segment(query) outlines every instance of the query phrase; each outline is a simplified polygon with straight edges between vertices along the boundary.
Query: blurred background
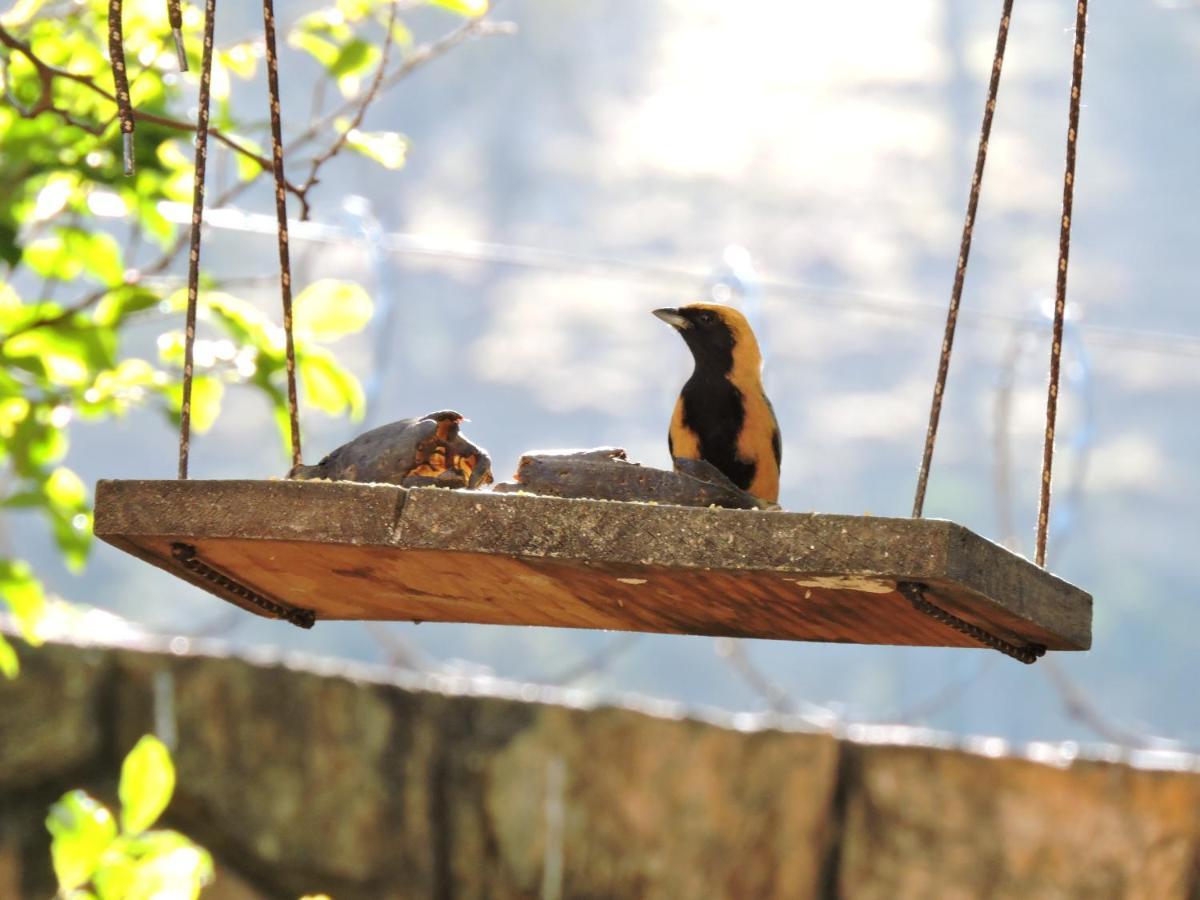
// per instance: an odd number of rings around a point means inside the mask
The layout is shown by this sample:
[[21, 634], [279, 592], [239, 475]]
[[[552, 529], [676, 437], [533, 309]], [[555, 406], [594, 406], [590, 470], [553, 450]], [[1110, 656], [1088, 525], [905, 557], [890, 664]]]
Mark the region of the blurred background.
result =
[[[666, 421], [691, 362], [683, 345], [649, 310], [706, 298], [737, 304], [751, 316], [767, 355], [766, 382], [784, 431], [783, 504], [788, 510], [900, 516], [909, 514], [995, 37], [999, 5], [935, 0], [846, 4], [648, 0], [583, 4], [548, 0], [500, 0], [490, 15], [517, 30], [464, 44], [415, 72], [373, 106], [362, 127], [402, 131], [408, 140], [405, 166], [391, 171], [343, 154], [329, 163], [312, 195], [311, 219], [291, 233], [296, 284], [330, 276], [360, 281], [375, 301], [372, 321], [334, 348], [365, 385], [365, 422], [302, 411], [308, 462], [369, 426], [442, 408], [459, 409], [505, 479], [525, 449], [619, 445], [646, 465], [667, 466]], [[1026, 667], [988, 651], [819, 645], [471, 626], [323, 624], [310, 632], [253, 617], [100, 543], [82, 575], [68, 573], [40, 518], [10, 514], [8, 540], [57, 593], [111, 610], [151, 631], [412, 667], [572, 685], [611, 699], [631, 691], [706, 708], [797, 711], [822, 724], [903, 722], [1021, 741], [1070, 739], [1197, 748], [1200, 729], [1192, 679], [1200, 676], [1200, 603], [1190, 554], [1200, 538], [1195, 500], [1200, 482], [1200, 334], [1197, 159], [1200, 123], [1200, 5], [1132, 0], [1093, 5], [1084, 84], [1050, 568], [1095, 594], [1095, 648]], [[1024, 0], [1015, 12], [925, 515], [948, 518], [1032, 556], [1074, 18], [1073, 3]], [[271, 191], [264, 182], [213, 217], [204, 248], [204, 269], [277, 317], [276, 252]], [[281, 477], [289, 464], [268, 404], [258, 392], [231, 390], [215, 427], [192, 441], [192, 478]], [[175, 476], [176, 431], [149, 409], [97, 426], [76, 424], [68, 464], [85, 479]], [[284, 125], [293, 136], [308, 125], [317, 67], [303, 52], [284, 52]], [[227, 3], [217, 29], [218, 45], [262, 34], [257, 9]], [[455, 24], [442, 11], [415, 9], [405, 19], [419, 40], [433, 40]], [[262, 74], [232, 91], [233, 108], [260, 122], [264, 109]], [[318, 4], [289, 0], [279, 10], [283, 30]], [[152, 349], [162, 323], [146, 322], [126, 336]]]

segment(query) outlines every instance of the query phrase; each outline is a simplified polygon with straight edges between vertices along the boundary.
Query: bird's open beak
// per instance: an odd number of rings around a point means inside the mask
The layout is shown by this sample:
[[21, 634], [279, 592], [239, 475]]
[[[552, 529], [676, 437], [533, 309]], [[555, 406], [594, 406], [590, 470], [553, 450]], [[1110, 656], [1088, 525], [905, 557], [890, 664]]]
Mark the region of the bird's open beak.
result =
[[677, 309], [667, 308], [652, 310], [654, 315], [678, 330], [682, 330], [690, 327], [690, 322]]

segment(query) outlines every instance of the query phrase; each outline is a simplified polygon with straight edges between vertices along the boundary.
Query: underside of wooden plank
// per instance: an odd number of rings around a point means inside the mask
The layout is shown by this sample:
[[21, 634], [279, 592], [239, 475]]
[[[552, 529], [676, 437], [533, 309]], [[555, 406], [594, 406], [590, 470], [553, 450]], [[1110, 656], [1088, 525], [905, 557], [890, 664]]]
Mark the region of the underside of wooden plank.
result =
[[[977, 647], [976, 641], [917, 611], [896, 587], [903, 582], [922, 584], [930, 601], [1006, 641], [1063, 650], [1087, 650], [1091, 639], [1091, 596], [1003, 548], [947, 521], [681, 507], [349, 483], [272, 481], [102, 481], [97, 490], [95, 534], [116, 546], [256, 613], [266, 610], [214, 581], [213, 571], [272, 603], [312, 612], [316, 619], [410, 620], [569, 627], [854, 643]], [[201, 569], [181, 564], [179, 546], [189, 547]]]

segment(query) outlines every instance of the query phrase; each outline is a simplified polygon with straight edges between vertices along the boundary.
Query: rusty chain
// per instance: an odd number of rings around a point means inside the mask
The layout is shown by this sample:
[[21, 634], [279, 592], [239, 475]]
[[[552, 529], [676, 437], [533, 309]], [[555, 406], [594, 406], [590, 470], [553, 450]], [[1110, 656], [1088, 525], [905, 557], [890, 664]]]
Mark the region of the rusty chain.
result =
[[926, 437], [914, 501], [912, 516], [917, 519], [922, 516], [929, 473], [939, 424], [943, 398], [971, 246], [973, 231], [979, 200], [1011, 16], [1013, 0], [1004, 0], [973, 174], [955, 274], [931, 405]]
[[917, 583], [909, 582], [900, 582], [897, 587], [901, 594], [907, 598], [918, 611], [990, 648], [994, 649], [1027, 665], [1035, 662], [1047, 651], [1044, 645], [1033, 643], [1018, 645], [1002, 639], [979, 627], [945, 610], [927, 599], [925, 586]]
[[178, 478], [187, 479], [190, 443], [191, 404], [193, 383], [195, 332], [198, 300], [199, 265], [204, 204], [211, 87], [211, 78], [215, 20], [215, 0], [206, 0], [197, 125], [195, 141], [195, 156], [185, 331], [185, 349], [181, 409]]
[[110, 62], [113, 76], [120, 128], [122, 134], [124, 175], [131, 177], [134, 173], [134, 147], [133, 143], [134, 123], [123, 44], [123, 0], [109, 0], [108, 15], [108, 38]]
[[299, 627], [310, 629], [316, 623], [315, 611], [271, 599], [217, 570], [200, 559], [194, 546], [181, 542], [171, 544], [172, 557], [183, 567], [222, 591], [261, 610], [274, 618], [285, 620]]
[[272, 138], [273, 166], [277, 220], [281, 291], [286, 348], [286, 366], [292, 458], [293, 467], [301, 465], [301, 440], [298, 415], [292, 309], [291, 273], [290, 266], [284, 164], [275, 22], [273, 0], [263, 0], [263, 10]]
[[1063, 335], [1076, 161], [1076, 148], [1079, 122], [1088, 0], [1077, 0], [1075, 34], [1063, 194], [1053, 331], [1050, 360], [1044, 443], [1036, 542], [1036, 561], [1039, 566], [1045, 566], [1050, 503], [1055, 430], [1056, 426], [1061, 354]]
[[180, 71], [184, 72], [188, 71], [188, 66], [182, 31], [182, 19], [181, 0], [167, 0], [168, 19], [172, 32]]

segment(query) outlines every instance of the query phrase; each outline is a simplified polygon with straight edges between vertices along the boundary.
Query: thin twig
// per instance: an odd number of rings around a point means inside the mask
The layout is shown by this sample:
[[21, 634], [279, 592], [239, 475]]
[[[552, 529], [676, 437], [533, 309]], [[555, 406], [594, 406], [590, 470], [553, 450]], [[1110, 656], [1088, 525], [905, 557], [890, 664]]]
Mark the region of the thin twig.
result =
[[[117, 104], [116, 96], [99, 85], [90, 77], [55, 67], [45, 62], [33, 52], [31, 45], [15, 37], [4, 26], [0, 25], [0, 43], [25, 56], [37, 71], [43, 86], [41, 99], [33, 109], [37, 112], [50, 112], [62, 117], [70, 123], [95, 134], [102, 134], [113, 119], [108, 120], [99, 126], [89, 126], [70, 116], [69, 112], [53, 105], [51, 100], [53, 79], [62, 78], [76, 82], [112, 103]], [[209, 135], [235, 152], [257, 163], [265, 170], [271, 170], [272, 164], [270, 159], [255, 152], [233, 137], [216, 128], [209, 128]], [[133, 119], [186, 132], [196, 132], [196, 123], [134, 109], [132, 113]], [[297, 195], [300, 188], [288, 182], [287, 189]]]
[[758, 694], [767, 704], [771, 711], [780, 714], [795, 714], [798, 710], [798, 704], [783, 688], [773, 682], [757, 668], [746, 653], [743, 645], [740, 640], [729, 638], [715, 638], [714, 645], [717, 655], [733, 668], [746, 684]]
[[[401, 65], [383, 78], [381, 90], [386, 90], [394, 86], [418, 68], [442, 56], [447, 52], [470, 38], [513, 33], [512, 23], [499, 23], [481, 18], [469, 20], [433, 43], [416, 48]], [[362, 98], [357, 98], [345, 103], [308, 127], [289, 141], [289, 149], [293, 151], [315, 139], [337, 120], [353, 113]]]
[[[137, 285], [144, 278], [164, 272], [188, 243], [188, 234], [184, 233], [150, 266], [128, 271], [120, 283], [95, 290], [53, 315], [33, 319], [0, 337], [0, 351], [11, 337], [40, 328], [58, 325], [93, 307], [114, 291]], [[403, 64], [382, 79], [380, 92], [389, 89], [421, 66], [438, 58], [471, 37], [511, 33], [511, 25], [472, 19], [433, 43], [415, 50]], [[79, 83], [114, 103], [115, 97], [88, 77], [51, 66], [36, 56], [29, 45], [0, 25], [0, 43], [25, 56], [44, 79], [63, 78]], [[290, 150], [311, 141], [333, 122], [350, 110], [356, 110], [363, 98], [359, 98], [346, 104], [310, 126], [289, 143]], [[264, 172], [272, 168], [273, 162], [249, 150], [216, 129], [210, 128], [210, 136], [258, 163]], [[184, 131], [195, 131], [195, 123], [135, 111], [135, 118]], [[210, 205], [219, 209], [233, 201], [261, 177], [261, 171], [248, 180], [233, 185]], [[288, 183], [288, 190], [298, 196], [299, 188]]]
[[380, 60], [373, 79], [368, 89], [357, 104], [357, 108], [351, 121], [345, 128], [340, 130], [337, 138], [326, 150], [312, 158], [308, 175], [299, 192], [298, 196], [301, 206], [300, 221], [309, 220], [310, 207], [307, 194], [318, 183], [317, 176], [320, 168], [342, 150], [349, 139], [350, 134], [361, 125], [368, 109], [377, 97], [385, 75], [394, 41], [394, 27], [397, 15], [398, 0], [392, 0]]
[[[128, 270], [120, 283], [97, 289], [69, 306], [52, 315], [34, 319], [0, 337], [0, 352], [11, 338], [44, 327], [53, 327], [87, 311], [115, 291], [138, 285], [148, 278], [158, 275], [165, 271], [190, 241], [190, 233], [184, 230], [155, 262], [144, 268]], [[234, 185], [215, 200], [213, 207], [220, 207], [234, 200], [254, 183], [256, 178]]]
[[556, 673], [538, 680], [542, 683], [554, 686], [567, 686], [591, 675], [603, 673], [609, 669], [616, 659], [632, 648], [640, 638], [640, 634], [632, 632], [625, 632], [616, 636], [594, 653]]

